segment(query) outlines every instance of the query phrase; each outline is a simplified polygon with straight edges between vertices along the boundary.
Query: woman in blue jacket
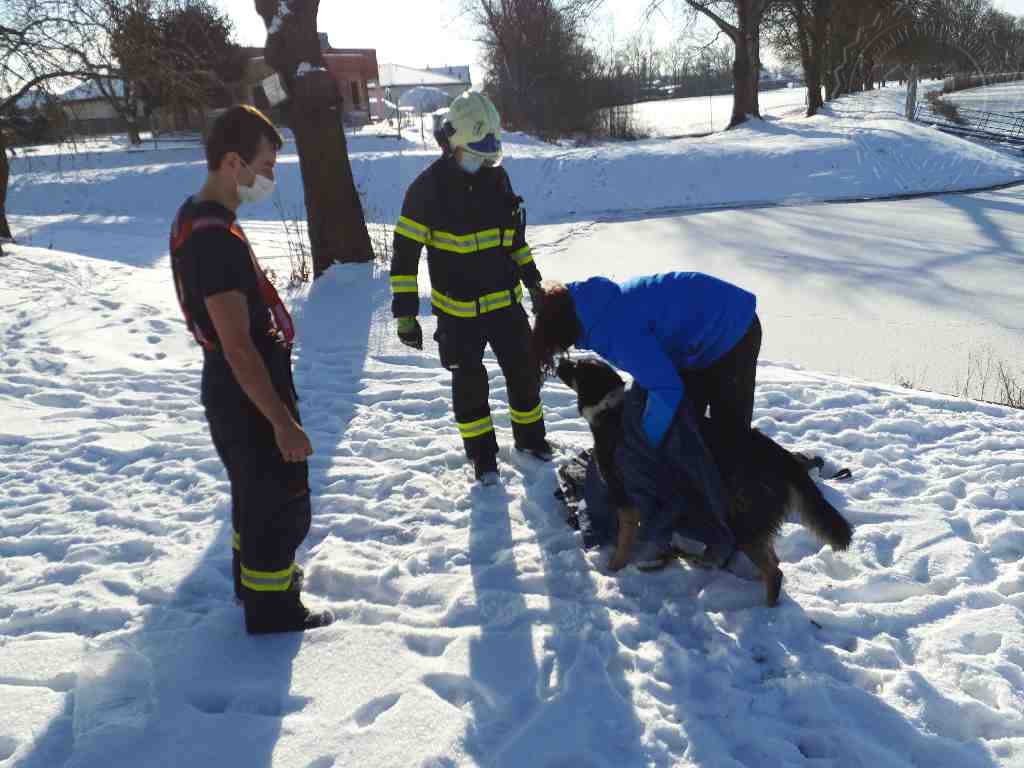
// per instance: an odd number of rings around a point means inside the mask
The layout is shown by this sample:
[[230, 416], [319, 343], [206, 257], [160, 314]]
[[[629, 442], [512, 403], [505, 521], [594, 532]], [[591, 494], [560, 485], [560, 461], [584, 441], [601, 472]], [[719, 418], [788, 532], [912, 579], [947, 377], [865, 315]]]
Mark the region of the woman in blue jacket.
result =
[[673, 272], [637, 278], [620, 285], [602, 276], [567, 284], [548, 282], [535, 323], [532, 341], [544, 371], [552, 371], [556, 357], [572, 346], [596, 352], [613, 365], [629, 373], [649, 393], [642, 424], [653, 446], [659, 446], [684, 402], [688, 400], [694, 416], [703, 415], [710, 406], [710, 418], [723, 435], [743, 435], [751, 427], [757, 362], [763, 333], [756, 312], [756, 297], [743, 289], [712, 276], [695, 272]]

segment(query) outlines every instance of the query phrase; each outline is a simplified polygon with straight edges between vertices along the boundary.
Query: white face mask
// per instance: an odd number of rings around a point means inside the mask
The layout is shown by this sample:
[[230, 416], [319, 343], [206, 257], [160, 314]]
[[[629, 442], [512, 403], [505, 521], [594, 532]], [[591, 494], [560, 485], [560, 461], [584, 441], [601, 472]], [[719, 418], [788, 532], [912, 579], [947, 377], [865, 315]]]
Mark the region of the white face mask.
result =
[[483, 165], [483, 158], [478, 156], [463, 152], [458, 162], [461, 169], [467, 173], [471, 174], [475, 174], [480, 170]]
[[[245, 186], [237, 184], [238, 195], [241, 202], [246, 203], [257, 203], [266, 199], [273, 191], [275, 187], [275, 181], [265, 176], [254, 172], [254, 180], [251, 186]], [[242, 162], [249, 169], [249, 165]]]

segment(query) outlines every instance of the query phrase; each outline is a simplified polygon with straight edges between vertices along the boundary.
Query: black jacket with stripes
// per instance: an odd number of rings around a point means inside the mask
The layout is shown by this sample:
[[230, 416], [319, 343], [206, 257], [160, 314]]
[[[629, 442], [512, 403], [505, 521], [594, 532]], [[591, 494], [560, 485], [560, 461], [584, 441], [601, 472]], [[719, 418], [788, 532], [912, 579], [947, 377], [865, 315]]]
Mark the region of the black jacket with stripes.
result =
[[484, 168], [472, 175], [461, 170], [451, 155], [444, 155], [424, 170], [407, 190], [400, 218], [396, 225], [391, 266], [392, 308], [395, 317], [418, 315], [417, 271], [422, 247], [427, 246], [433, 313], [462, 317], [471, 317], [508, 306], [520, 300], [522, 292], [521, 282], [529, 287], [541, 279], [525, 238], [525, 210], [512, 188], [505, 168]]

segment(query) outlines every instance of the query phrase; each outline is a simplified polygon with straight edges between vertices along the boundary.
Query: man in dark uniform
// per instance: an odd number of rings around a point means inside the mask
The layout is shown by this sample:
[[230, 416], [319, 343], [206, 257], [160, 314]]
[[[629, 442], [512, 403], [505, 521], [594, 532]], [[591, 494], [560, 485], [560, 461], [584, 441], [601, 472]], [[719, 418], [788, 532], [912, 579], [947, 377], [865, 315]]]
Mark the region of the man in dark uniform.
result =
[[422, 331], [416, 318], [419, 308], [418, 267], [422, 246], [427, 246], [433, 311], [437, 318], [436, 334], [442, 365], [451, 371], [455, 418], [477, 480], [490, 486], [498, 482], [496, 437], [490, 411], [488, 377], [482, 359], [489, 342], [505, 376], [516, 448], [546, 461], [551, 459], [541, 407], [539, 371], [531, 349], [529, 321], [521, 305], [524, 284], [532, 295], [539, 290], [541, 277], [525, 239], [525, 212], [501, 166], [500, 117], [485, 94], [467, 91], [453, 102], [438, 134], [445, 153], [414, 181], [407, 191], [395, 234], [391, 273], [393, 315], [398, 319], [398, 335], [405, 344], [422, 350]]
[[292, 378], [290, 351], [294, 333], [290, 316], [256, 260], [234, 214], [241, 203], [262, 201], [273, 189], [274, 165], [283, 140], [270, 121], [255, 108], [242, 105], [229, 108], [212, 126], [206, 145], [208, 177], [199, 193], [187, 199], [177, 213], [171, 233], [171, 260], [176, 291], [189, 329], [203, 349], [202, 400], [214, 445], [226, 469], [231, 484], [235, 589], [244, 606], [246, 631], [255, 634], [303, 630], [330, 624], [332, 613], [308, 611], [300, 600], [301, 573], [294, 561], [295, 551], [308, 532], [312, 518], [306, 459], [313, 449], [301, 425]]

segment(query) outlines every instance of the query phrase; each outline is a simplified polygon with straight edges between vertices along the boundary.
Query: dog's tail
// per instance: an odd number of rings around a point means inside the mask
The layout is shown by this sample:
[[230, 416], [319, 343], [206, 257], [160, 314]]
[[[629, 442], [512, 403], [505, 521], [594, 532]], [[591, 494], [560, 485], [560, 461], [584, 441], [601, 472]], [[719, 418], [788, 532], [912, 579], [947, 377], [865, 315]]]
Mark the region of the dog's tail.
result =
[[790, 486], [789, 508], [797, 513], [804, 526], [808, 528], [821, 540], [827, 543], [835, 550], [847, 550], [852, 540], [852, 527], [837, 509], [825, 499], [821, 492], [810, 478], [804, 475], [800, 482]]

